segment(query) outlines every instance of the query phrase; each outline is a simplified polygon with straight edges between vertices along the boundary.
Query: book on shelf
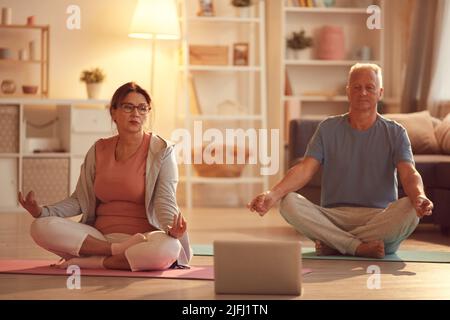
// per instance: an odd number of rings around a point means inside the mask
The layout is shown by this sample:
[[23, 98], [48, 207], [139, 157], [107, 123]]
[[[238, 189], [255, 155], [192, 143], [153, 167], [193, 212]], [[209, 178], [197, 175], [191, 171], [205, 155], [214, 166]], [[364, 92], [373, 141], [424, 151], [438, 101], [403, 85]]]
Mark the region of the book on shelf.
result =
[[[284, 127], [289, 129], [290, 120], [300, 117], [300, 101], [296, 101], [284, 100]], [[284, 94], [286, 97], [290, 96], [294, 96], [294, 94], [291, 82], [289, 78], [288, 72], [286, 70], [285, 75], [285, 87]], [[284, 141], [288, 143], [289, 135], [289, 130], [285, 130], [284, 135]]]
[[285, 72], [285, 88], [284, 92], [285, 96], [292, 96], [293, 94], [293, 92], [290, 80], [287, 72]]
[[192, 115], [198, 115], [202, 114], [201, 108], [199, 102], [198, 94], [196, 88], [193, 75], [189, 74], [189, 99], [190, 111]]
[[324, 1], [322, 0], [314, 0], [315, 4], [316, 7], [320, 7], [321, 8], [326, 7]]
[[[318, 7], [327, 7], [325, 4], [324, 0], [291, 0], [290, 5], [296, 7], [305, 7], [309, 8]], [[289, 6], [289, 1], [288, 4]]]

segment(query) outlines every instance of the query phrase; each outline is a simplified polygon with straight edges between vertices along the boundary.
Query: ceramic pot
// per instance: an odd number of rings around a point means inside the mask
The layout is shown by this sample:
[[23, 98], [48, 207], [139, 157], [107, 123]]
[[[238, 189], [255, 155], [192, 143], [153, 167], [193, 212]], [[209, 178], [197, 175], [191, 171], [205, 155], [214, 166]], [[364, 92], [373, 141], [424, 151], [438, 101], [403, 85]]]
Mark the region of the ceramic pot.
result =
[[12, 8], [2, 8], [2, 19], [1, 23], [4, 25], [11, 25], [12, 23]]
[[91, 99], [99, 99], [101, 88], [101, 83], [87, 83], [86, 85], [88, 98]]
[[342, 28], [337, 26], [324, 26], [321, 30], [319, 40], [319, 44], [317, 52], [318, 59], [329, 60], [345, 60], [345, 46], [344, 33]]
[[22, 88], [22, 92], [25, 94], [36, 94], [38, 91], [38, 86], [32, 85], [23, 85]]
[[14, 81], [12, 80], [3, 80], [1, 84], [1, 89], [4, 94], [12, 94], [14, 93], [16, 89], [16, 85]]
[[8, 48], [0, 48], [0, 59], [11, 59], [11, 50]]
[[247, 7], [237, 7], [236, 9], [236, 13], [238, 17], [245, 18], [250, 18], [251, 14], [251, 9], [248, 5]]

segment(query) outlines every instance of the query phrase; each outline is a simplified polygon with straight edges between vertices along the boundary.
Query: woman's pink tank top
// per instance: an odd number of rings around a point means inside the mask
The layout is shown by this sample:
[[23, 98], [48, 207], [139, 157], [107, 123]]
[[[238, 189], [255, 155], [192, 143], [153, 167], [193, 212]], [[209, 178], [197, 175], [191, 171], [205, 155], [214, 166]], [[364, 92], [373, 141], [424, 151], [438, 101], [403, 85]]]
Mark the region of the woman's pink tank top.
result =
[[96, 197], [99, 201], [96, 211], [96, 215], [95, 228], [104, 234], [113, 233], [122, 233], [131, 234], [148, 232], [156, 229], [150, 225], [146, 216], [145, 205], [145, 191], [146, 161], [148, 152], [149, 144], [151, 138], [150, 134], [144, 133], [143, 141], [137, 151], [129, 158], [123, 161], [116, 161], [115, 152], [119, 136], [99, 140], [96, 144], [96, 169], [94, 185], [94, 190]]

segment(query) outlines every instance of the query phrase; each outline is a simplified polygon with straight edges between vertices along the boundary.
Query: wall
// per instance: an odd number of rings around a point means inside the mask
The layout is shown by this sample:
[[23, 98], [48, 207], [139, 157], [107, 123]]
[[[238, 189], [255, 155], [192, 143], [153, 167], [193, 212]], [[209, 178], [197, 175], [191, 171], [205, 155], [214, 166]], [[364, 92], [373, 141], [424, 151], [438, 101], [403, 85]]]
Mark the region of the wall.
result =
[[[93, 67], [101, 67], [107, 75], [102, 91], [101, 98], [110, 99], [115, 89], [122, 84], [129, 81], [135, 81], [146, 89], [150, 90], [151, 54], [151, 42], [147, 40], [133, 39], [128, 37], [128, 30], [137, 0], [78, 0], [74, 1], [64, 0], [0, 0], [0, 7], [12, 7], [13, 24], [24, 24], [27, 16], [36, 15], [36, 25], [50, 24], [50, 98], [66, 98], [83, 99], [87, 97], [84, 83], [79, 82], [81, 70]], [[175, 97], [175, 81], [177, 74], [177, 42], [158, 41], [156, 49], [156, 60], [154, 92], [151, 94], [155, 103], [156, 111], [154, 123], [154, 128], [159, 134], [168, 137], [174, 127]], [[68, 5], [77, 4], [81, 10], [81, 30], [69, 30], [66, 26], [66, 21], [69, 16], [66, 12]]]

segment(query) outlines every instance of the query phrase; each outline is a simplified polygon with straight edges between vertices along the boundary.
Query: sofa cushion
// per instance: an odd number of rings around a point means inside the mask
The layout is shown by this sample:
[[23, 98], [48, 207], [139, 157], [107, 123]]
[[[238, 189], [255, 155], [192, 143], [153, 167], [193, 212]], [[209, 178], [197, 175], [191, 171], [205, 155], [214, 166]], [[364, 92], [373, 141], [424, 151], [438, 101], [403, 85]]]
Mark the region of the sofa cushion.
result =
[[435, 130], [435, 134], [442, 153], [445, 154], [450, 155], [450, 114], [448, 114], [442, 122], [436, 126]]
[[306, 117], [303, 117], [299, 119], [294, 119], [290, 121], [289, 132], [289, 167], [292, 167], [297, 160], [303, 157], [306, 151], [308, 143], [316, 131], [318, 126], [326, 117], [322, 116], [310, 116]]
[[436, 118], [432, 116], [431, 115], [431, 120], [434, 128], [436, 129], [436, 127], [442, 123], [442, 120], [438, 118]]
[[432, 119], [430, 113], [426, 111], [406, 114], [385, 114], [382, 116], [400, 123], [405, 128], [411, 141], [412, 149], [414, 154], [437, 154], [440, 150], [434, 131]]

